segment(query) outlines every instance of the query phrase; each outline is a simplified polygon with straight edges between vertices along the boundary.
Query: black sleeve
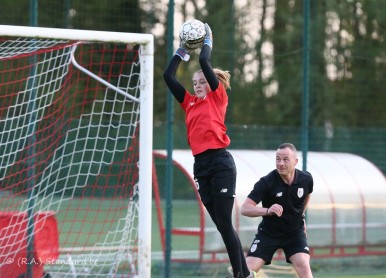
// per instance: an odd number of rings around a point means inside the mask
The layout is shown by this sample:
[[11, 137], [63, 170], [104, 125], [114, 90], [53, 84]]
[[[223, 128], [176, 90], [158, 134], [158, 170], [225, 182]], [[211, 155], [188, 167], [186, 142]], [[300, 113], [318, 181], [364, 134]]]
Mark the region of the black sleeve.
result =
[[260, 179], [260, 180], [255, 183], [253, 188], [251, 192], [249, 193], [247, 197], [254, 201], [257, 205], [258, 204], [262, 201], [263, 197], [265, 194], [266, 184], [263, 178]]
[[181, 61], [180, 57], [176, 55], [174, 55], [170, 61], [168, 65], [163, 74], [163, 77], [169, 89], [179, 103], [182, 103], [184, 99], [185, 93], [186, 91], [182, 84], [181, 84], [176, 80], [175, 75], [178, 67]]
[[276, 179], [278, 175], [275, 169], [265, 176], [261, 177], [255, 184], [252, 190], [248, 196], [251, 199], [258, 204], [258, 203], [262, 202], [263, 207], [267, 207], [272, 205], [270, 200], [269, 195], [272, 189], [272, 185], [276, 183]]
[[210, 58], [212, 49], [207, 45], [204, 45], [201, 50], [199, 58], [199, 62], [204, 75], [212, 91], [216, 90], [218, 88], [219, 82], [219, 81], [213, 70], [210, 62]]

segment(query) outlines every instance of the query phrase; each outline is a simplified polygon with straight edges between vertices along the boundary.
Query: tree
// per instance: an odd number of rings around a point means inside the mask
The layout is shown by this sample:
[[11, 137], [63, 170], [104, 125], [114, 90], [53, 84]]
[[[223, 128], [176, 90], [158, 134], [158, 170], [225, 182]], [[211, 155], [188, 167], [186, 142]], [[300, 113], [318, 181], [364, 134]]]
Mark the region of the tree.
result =
[[[317, 61], [319, 70], [313, 77], [313, 82], [318, 84], [314, 99], [316, 103], [313, 108], [314, 125], [322, 125], [327, 121], [331, 121], [334, 126], [382, 126], [386, 117], [384, 110], [380, 107], [381, 103], [385, 103], [385, 94], [382, 94], [384, 85], [381, 76], [385, 69], [385, 56], [384, 27], [386, 23], [381, 11], [386, 7], [384, 2], [366, 1], [344, 2], [328, 1], [324, 2], [318, 1], [317, 20], [318, 28], [315, 33], [318, 37], [313, 42], [313, 54]], [[317, 48], [323, 45], [323, 49]]]

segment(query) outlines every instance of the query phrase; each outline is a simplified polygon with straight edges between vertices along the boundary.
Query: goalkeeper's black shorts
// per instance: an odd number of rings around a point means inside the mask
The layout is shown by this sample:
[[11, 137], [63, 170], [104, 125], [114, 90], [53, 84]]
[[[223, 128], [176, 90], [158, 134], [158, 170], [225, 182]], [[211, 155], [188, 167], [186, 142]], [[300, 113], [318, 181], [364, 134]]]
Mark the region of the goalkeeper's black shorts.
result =
[[222, 148], [223, 149], [218, 149], [208, 150], [200, 154], [195, 156], [194, 169], [194, 179], [202, 202], [205, 204], [212, 202], [213, 196], [222, 197], [235, 197], [236, 183], [236, 174], [237, 176], [236, 166], [233, 157], [227, 150]]

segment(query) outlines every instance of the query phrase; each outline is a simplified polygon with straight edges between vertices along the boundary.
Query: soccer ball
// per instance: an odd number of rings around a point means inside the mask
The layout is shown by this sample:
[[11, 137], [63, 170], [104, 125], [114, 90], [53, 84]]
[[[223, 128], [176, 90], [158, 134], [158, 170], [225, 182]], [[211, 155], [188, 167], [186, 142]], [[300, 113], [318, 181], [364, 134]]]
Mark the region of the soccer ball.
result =
[[194, 19], [192, 20], [186, 21], [186, 22], [182, 24], [179, 35], [181, 43], [191, 50], [193, 50], [198, 48], [202, 46], [206, 33], [205, 27], [204, 23], [198, 20]]

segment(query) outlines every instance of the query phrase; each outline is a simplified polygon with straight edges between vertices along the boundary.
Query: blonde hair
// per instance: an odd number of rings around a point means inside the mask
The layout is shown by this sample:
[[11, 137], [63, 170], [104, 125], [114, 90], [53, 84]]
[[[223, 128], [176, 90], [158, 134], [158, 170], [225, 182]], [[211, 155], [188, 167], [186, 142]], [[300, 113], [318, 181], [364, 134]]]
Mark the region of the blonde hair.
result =
[[[218, 79], [223, 85], [225, 88], [226, 89], [232, 88], [230, 86], [230, 80], [231, 76], [229, 71], [226, 71], [219, 68], [214, 68], [213, 70], [215, 74]], [[203, 71], [201, 70], [201, 68], [200, 70], [196, 71], [193, 76], [198, 73]]]
[[229, 89], [230, 87], [230, 80], [231, 76], [229, 71], [226, 71], [219, 68], [215, 68], [213, 69], [216, 75], [219, 80], [223, 85], [226, 88], [224, 89]]

